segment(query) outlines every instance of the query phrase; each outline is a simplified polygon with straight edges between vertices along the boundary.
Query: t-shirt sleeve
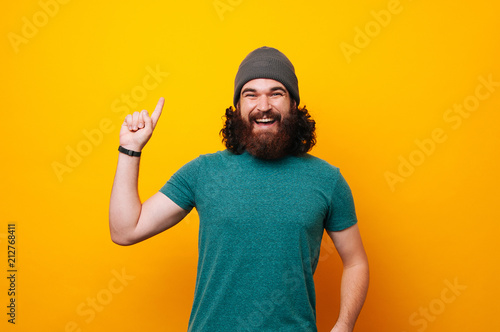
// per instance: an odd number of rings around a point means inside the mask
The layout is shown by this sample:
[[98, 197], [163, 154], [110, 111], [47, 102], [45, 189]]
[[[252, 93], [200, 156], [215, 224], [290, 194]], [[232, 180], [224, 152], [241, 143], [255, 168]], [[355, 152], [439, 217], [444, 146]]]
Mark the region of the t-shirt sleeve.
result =
[[189, 211], [196, 206], [195, 199], [195, 191], [199, 170], [200, 158], [196, 158], [183, 166], [175, 173], [171, 177], [159, 191], [166, 195], [168, 197], [175, 203], [182, 208]]
[[325, 229], [329, 231], [339, 231], [347, 228], [357, 223], [357, 218], [352, 193], [346, 181], [340, 172], [338, 172], [336, 181], [333, 187], [332, 197], [327, 217], [325, 221]]

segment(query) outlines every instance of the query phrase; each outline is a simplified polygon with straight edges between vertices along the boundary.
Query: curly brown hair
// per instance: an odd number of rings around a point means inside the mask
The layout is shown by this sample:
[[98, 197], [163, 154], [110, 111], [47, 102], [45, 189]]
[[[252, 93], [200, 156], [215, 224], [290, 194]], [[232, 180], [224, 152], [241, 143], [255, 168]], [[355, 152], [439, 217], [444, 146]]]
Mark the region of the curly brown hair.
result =
[[[290, 113], [295, 123], [296, 127], [294, 131], [295, 135], [287, 151], [291, 155], [297, 156], [302, 155], [311, 150], [316, 143], [315, 123], [305, 106], [301, 108], [295, 107], [295, 102], [291, 99], [291, 108]], [[225, 119], [223, 127], [219, 133], [222, 137], [222, 142], [228, 150], [235, 154], [241, 154], [245, 151], [245, 147], [241, 140], [240, 129], [238, 125], [239, 122], [237, 117], [240, 117], [239, 111], [231, 106], [226, 109], [224, 117]]]

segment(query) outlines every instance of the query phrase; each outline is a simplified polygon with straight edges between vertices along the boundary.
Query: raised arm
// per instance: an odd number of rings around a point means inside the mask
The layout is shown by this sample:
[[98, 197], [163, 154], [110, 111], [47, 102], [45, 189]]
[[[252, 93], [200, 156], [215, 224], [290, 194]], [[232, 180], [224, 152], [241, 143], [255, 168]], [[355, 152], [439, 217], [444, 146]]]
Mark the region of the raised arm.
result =
[[331, 238], [340, 256], [343, 263], [343, 272], [341, 282], [341, 289], [340, 310], [338, 320], [331, 332], [352, 332], [357, 319], [365, 300], [368, 288], [369, 280], [369, 270], [367, 257], [364, 249], [359, 231], [358, 225], [356, 224], [348, 228], [337, 232], [327, 231]]
[[[111, 238], [115, 243], [122, 245], [130, 245], [155, 235], [173, 226], [185, 217], [188, 212], [177, 205], [163, 194], [158, 192], [142, 204], [138, 192], [138, 181], [140, 158], [119, 153], [117, 168], [111, 193], [109, 213], [109, 223]], [[161, 98], [158, 103], [151, 117], [146, 110], [127, 115], [120, 131], [120, 146], [132, 151], [140, 152], [149, 140], [161, 114], [165, 99]]]

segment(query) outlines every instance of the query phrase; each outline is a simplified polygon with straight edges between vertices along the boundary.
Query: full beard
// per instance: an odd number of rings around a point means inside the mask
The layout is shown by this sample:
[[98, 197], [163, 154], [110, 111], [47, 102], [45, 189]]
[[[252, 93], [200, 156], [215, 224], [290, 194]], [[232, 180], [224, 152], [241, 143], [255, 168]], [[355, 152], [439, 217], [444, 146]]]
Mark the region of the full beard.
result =
[[266, 132], [264, 131], [254, 132], [253, 128], [254, 122], [252, 118], [247, 121], [243, 120], [238, 110], [235, 122], [235, 132], [243, 146], [245, 150], [253, 156], [260, 159], [270, 160], [283, 158], [291, 153], [293, 146], [294, 138], [297, 131], [297, 122], [294, 109], [292, 109], [289, 116], [285, 118], [280, 117], [278, 113], [274, 117], [278, 118], [276, 125], [278, 125], [277, 131], [273, 132]]

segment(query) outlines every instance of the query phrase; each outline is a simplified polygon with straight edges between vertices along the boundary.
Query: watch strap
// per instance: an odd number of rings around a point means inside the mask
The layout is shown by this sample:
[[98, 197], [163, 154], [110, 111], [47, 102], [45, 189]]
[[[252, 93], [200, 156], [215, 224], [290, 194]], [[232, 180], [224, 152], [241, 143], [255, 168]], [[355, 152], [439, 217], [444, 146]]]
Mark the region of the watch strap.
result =
[[118, 151], [127, 155], [134, 157], [139, 157], [141, 156], [141, 152], [140, 152], [129, 150], [121, 146], [119, 146]]

